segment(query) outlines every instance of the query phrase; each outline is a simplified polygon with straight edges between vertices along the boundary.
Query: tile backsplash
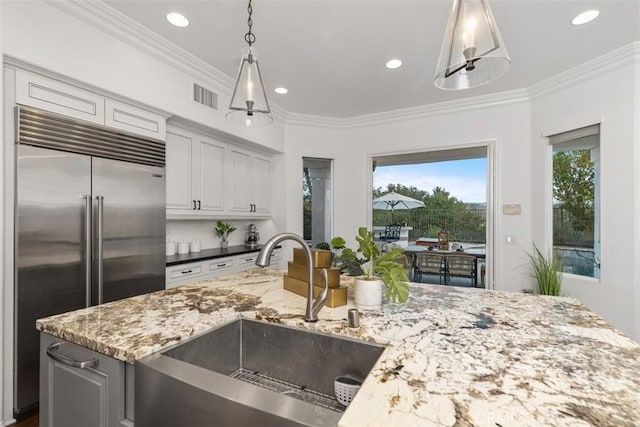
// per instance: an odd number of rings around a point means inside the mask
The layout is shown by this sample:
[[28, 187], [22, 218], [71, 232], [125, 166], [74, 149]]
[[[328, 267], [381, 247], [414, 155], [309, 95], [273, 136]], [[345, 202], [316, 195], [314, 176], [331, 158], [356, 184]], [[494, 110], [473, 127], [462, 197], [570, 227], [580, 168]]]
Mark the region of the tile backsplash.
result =
[[[200, 241], [202, 249], [220, 248], [220, 240], [216, 235], [214, 230], [217, 220], [167, 220], [166, 225], [166, 238], [171, 241], [178, 242], [183, 241], [190, 242], [196, 240]], [[260, 234], [260, 243], [263, 243], [278, 232], [272, 220], [223, 220], [238, 228], [228, 236], [229, 246], [239, 245], [244, 244], [245, 233], [249, 224], [255, 224]]]

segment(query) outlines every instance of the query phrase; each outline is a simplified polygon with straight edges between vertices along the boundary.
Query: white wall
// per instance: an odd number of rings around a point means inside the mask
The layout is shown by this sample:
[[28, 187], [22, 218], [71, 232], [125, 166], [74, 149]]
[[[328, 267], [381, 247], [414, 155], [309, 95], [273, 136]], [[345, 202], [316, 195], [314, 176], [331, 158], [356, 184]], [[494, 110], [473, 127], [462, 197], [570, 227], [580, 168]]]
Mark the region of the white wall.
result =
[[[214, 230], [217, 220], [168, 220], [166, 229], [167, 233], [167, 239], [176, 242], [184, 241], [189, 242], [196, 240], [200, 241], [203, 249], [216, 248], [220, 248], [220, 240], [215, 233]], [[255, 224], [260, 234], [260, 243], [264, 243], [277, 232], [274, 222], [271, 220], [236, 220], [231, 219], [222, 221], [228, 222], [237, 229], [230, 234], [228, 240], [230, 246], [240, 245], [244, 244], [245, 233], [249, 224]]]
[[576, 275], [564, 275], [562, 293], [577, 298], [631, 337], [640, 339], [640, 330], [636, 325], [640, 308], [637, 291], [640, 241], [634, 236], [640, 223], [637, 188], [640, 171], [634, 158], [637, 154], [638, 134], [633, 135], [639, 111], [635, 108], [639, 98], [637, 93], [634, 101], [634, 87], [638, 79], [637, 65], [633, 64], [632, 46], [610, 56], [610, 68], [602, 61], [604, 68], [572, 81], [557, 78], [558, 84], [534, 96], [531, 104], [532, 138], [531, 162], [534, 166], [532, 172], [533, 231], [536, 243], [544, 247], [551, 247], [551, 219], [549, 213], [551, 199], [550, 166], [550, 153], [547, 140], [543, 135], [579, 127], [601, 121], [600, 149], [601, 167], [601, 275], [601, 280], [584, 278]]
[[[357, 227], [370, 224], [371, 176], [369, 156], [389, 153], [446, 149], [495, 140], [496, 205], [500, 206], [504, 203], [517, 203], [522, 205], [522, 216], [503, 216], [500, 209], [496, 216], [496, 264], [495, 279], [496, 289], [519, 291], [524, 287], [530, 287], [525, 264], [525, 252], [531, 240], [531, 198], [530, 189], [531, 164], [526, 153], [530, 152], [530, 110], [525, 98], [502, 105], [480, 107], [471, 111], [465, 110], [443, 114], [429, 114], [424, 117], [379, 124], [373, 123], [353, 128], [323, 128], [318, 126], [301, 124], [287, 125], [285, 154], [287, 161], [286, 193], [291, 196], [287, 199], [287, 231], [302, 232], [302, 201], [301, 176], [303, 156], [330, 158], [334, 159], [334, 220], [333, 235], [343, 236], [354, 247]], [[505, 234], [516, 235], [518, 244], [507, 246], [503, 243]]]
[[[10, 403], [5, 401], [4, 389], [6, 388], [4, 375], [5, 369], [4, 360], [5, 356], [4, 351], [4, 327], [6, 326], [4, 320], [4, 294], [5, 286], [0, 287], [0, 318], [2, 321], [2, 327], [0, 327], [0, 346], [2, 346], [2, 351], [0, 351], [0, 426], [4, 424], [5, 420], [11, 419], [11, 416], [7, 416], [5, 409]], [[4, 229], [4, 207], [0, 209], [0, 278], [4, 278], [4, 247], [5, 242]], [[0, 66], [0, 118], [4, 118], [4, 104], [2, 101], [4, 98], [4, 83], [3, 71], [4, 67]], [[0, 176], [0, 200], [4, 200], [4, 172]], [[0, 119], [0, 141], [4, 139], [2, 135], [4, 135], [4, 121]], [[0, 165], [4, 165], [4, 150], [0, 144]], [[0, 53], [3, 52], [3, 31], [0, 30]], [[3, 22], [3, 3], [0, 1], [0, 22]]]

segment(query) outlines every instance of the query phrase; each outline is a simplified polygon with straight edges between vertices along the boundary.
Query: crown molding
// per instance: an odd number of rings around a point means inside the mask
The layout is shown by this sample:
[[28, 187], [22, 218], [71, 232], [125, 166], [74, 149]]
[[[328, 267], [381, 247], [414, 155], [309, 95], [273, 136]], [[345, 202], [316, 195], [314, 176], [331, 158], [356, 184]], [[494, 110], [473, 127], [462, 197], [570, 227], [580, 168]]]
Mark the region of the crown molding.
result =
[[233, 79], [190, 53], [150, 30], [101, 1], [69, 0], [42, 0], [46, 3], [61, 10], [102, 31], [152, 56], [200, 80], [204, 83], [213, 84], [230, 94], [234, 81]]
[[533, 85], [528, 88], [529, 95], [532, 100], [546, 95], [584, 82], [640, 61], [640, 40], [607, 53], [601, 56], [542, 81]]
[[479, 96], [409, 108], [401, 109], [346, 118], [335, 118], [294, 113], [285, 116], [287, 124], [340, 129], [351, 129], [370, 126], [432, 117], [440, 115], [457, 113], [517, 103], [525, 102], [529, 100], [526, 88], [498, 93]]

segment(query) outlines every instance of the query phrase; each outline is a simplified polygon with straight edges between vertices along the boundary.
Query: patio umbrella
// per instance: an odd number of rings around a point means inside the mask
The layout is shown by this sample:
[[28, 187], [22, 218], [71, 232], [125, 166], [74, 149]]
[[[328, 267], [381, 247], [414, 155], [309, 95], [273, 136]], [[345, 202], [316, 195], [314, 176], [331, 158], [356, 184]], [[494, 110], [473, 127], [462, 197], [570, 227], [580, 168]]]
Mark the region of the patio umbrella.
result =
[[393, 211], [397, 209], [402, 210], [413, 209], [425, 206], [423, 202], [394, 192], [390, 192], [373, 200], [373, 209], [384, 210], [392, 210], [392, 222], [393, 220]]

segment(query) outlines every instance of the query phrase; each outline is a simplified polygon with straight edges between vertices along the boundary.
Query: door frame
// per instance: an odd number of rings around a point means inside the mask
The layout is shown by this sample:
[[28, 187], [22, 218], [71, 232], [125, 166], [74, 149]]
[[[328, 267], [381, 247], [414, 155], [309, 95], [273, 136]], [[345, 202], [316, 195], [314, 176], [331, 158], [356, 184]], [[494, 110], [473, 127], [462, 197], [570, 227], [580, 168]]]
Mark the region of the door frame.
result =
[[[367, 193], [367, 206], [372, 206], [373, 200], [373, 161], [375, 157], [419, 153], [425, 153], [470, 148], [486, 148], [487, 155], [486, 180], [487, 189], [486, 232], [487, 245], [486, 256], [487, 274], [485, 278], [485, 290], [495, 290], [496, 238], [497, 228], [496, 224], [498, 208], [496, 171], [497, 161], [496, 139], [487, 139], [464, 143], [416, 148], [375, 152], [368, 152], [365, 156], [365, 170], [372, 173], [365, 173], [365, 186]], [[373, 216], [372, 209], [368, 207], [366, 216], [368, 228], [372, 230]]]

